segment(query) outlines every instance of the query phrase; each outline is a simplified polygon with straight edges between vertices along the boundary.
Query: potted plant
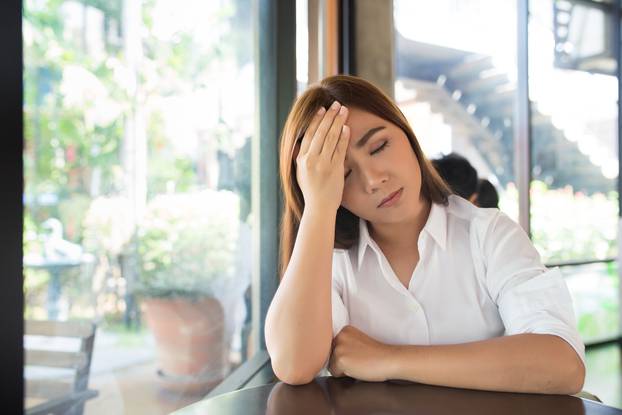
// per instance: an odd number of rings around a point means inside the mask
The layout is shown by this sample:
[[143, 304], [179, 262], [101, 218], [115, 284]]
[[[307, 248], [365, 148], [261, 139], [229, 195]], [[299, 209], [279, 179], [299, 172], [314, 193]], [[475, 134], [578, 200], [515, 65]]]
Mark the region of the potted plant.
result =
[[229, 371], [229, 343], [226, 337], [225, 311], [219, 297], [225, 293], [235, 265], [239, 202], [236, 194], [229, 191], [206, 190], [194, 193], [158, 195], [148, 204], [143, 221], [138, 225], [137, 244], [139, 263], [139, 274], [135, 292], [142, 298], [143, 311], [147, 324], [153, 333], [156, 341], [159, 375], [170, 384], [199, 392], [203, 392], [221, 381]]

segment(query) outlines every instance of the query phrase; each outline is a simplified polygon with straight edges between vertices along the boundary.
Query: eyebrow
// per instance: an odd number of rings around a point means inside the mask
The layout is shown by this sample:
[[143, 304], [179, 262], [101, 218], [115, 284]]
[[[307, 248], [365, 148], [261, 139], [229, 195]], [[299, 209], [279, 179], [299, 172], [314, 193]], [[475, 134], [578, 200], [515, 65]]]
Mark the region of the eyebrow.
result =
[[380, 126], [371, 129], [360, 138], [356, 144], [356, 148], [360, 148], [364, 146], [371, 137], [377, 132], [385, 128], [385, 126]]

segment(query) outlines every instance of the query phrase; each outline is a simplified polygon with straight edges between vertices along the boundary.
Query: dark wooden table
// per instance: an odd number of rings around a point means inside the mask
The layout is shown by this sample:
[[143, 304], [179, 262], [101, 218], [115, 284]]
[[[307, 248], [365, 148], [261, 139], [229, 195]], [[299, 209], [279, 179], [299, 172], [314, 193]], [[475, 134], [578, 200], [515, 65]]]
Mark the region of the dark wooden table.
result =
[[195, 403], [174, 413], [176, 415], [195, 415], [199, 414], [222, 415], [314, 415], [429, 414], [500, 414], [509, 415], [513, 414], [534, 415], [540, 414], [597, 415], [622, 414], [621, 410], [595, 402], [571, 396], [508, 393], [479, 391], [441, 387], [401, 382], [374, 383], [357, 381], [349, 378], [322, 377], [309, 384], [300, 386], [291, 386], [280, 382], [231, 392]]

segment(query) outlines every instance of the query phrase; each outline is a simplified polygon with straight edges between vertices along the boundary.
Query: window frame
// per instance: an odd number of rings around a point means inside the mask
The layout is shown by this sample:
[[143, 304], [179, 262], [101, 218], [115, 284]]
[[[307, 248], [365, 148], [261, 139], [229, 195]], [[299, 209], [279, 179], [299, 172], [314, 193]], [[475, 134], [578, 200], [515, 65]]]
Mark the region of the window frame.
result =
[[2, 393], [5, 408], [15, 408], [17, 414], [23, 410], [24, 396], [23, 363], [23, 335], [24, 331], [23, 314], [23, 250], [22, 246], [23, 224], [23, 81], [22, 19], [22, 0], [11, 0], [2, 2], [0, 17], [0, 41], [7, 57], [2, 64], [0, 80], [3, 93], [0, 115], [6, 139], [0, 157], [0, 181], [2, 192], [2, 202], [3, 213], [0, 217], [0, 225], [3, 231], [0, 235], [2, 263], [5, 268], [3, 286], [0, 292], [0, 321], [3, 328], [2, 357]]
[[279, 179], [279, 139], [290, 108], [296, 96], [296, 34], [295, 30], [296, 2], [283, 2], [275, 0], [255, 0], [253, 16], [256, 27], [255, 52], [256, 60], [256, 93], [259, 117], [256, 138], [253, 142], [252, 153], [252, 175], [255, 179], [252, 183], [252, 206], [253, 216], [256, 220], [253, 230], [252, 300], [253, 356], [230, 374], [205, 397], [210, 397], [233, 391], [256, 384], [268, 383], [274, 378], [265, 344], [264, 328], [267, 311], [278, 285], [279, 239], [280, 219], [283, 209], [283, 200]]

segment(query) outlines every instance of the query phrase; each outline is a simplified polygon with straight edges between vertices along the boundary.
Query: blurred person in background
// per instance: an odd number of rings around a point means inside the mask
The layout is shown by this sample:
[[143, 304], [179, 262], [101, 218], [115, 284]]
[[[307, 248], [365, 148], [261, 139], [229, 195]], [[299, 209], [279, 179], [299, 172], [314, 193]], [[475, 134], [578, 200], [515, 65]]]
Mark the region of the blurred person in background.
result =
[[451, 153], [438, 159], [432, 160], [432, 164], [454, 193], [470, 202], [475, 203], [477, 197], [478, 179], [478, 175], [476, 170], [466, 158], [456, 153]]
[[478, 207], [489, 208], [499, 208], [499, 196], [497, 191], [495, 187], [489, 180], [485, 179], [478, 179], [478, 185], [476, 195], [476, 199], [475, 203]]

